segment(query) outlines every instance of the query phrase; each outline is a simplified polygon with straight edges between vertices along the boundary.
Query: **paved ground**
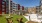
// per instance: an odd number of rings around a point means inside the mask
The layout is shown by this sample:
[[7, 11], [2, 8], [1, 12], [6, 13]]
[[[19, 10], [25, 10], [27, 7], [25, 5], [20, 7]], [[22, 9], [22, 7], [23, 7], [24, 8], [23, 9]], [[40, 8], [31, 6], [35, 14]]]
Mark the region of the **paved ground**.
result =
[[28, 21], [29, 19], [29, 15], [31, 20], [31, 21], [40, 22], [41, 22], [41, 21], [37, 19], [37, 14], [30, 14], [26, 16], [24, 16]]

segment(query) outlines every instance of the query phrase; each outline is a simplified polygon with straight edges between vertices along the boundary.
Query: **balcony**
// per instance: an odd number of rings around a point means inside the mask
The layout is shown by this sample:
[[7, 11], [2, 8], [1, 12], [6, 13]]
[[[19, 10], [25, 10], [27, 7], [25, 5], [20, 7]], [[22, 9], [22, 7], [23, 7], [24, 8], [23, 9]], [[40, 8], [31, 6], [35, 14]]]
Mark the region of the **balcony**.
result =
[[3, 12], [5, 9], [2, 9]]

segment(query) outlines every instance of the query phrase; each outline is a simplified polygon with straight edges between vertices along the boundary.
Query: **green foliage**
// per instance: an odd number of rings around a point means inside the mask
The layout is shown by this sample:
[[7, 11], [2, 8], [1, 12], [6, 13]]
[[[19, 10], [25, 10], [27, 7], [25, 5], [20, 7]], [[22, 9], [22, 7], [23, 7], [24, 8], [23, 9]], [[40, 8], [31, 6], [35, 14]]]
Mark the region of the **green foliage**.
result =
[[[13, 16], [12, 20], [13, 18], [13, 23], [19, 23], [15, 20], [17, 20], [17, 18], [23, 18], [23, 22], [27, 21], [25, 17], [24, 19], [24, 17], [19, 15], [13, 15], [15, 14], [11, 15]], [[7, 23], [6, 18], [5, 17], [9, 15], [7, 14], [6, 14], [1, 17], [0, 18], [0, 23]]]

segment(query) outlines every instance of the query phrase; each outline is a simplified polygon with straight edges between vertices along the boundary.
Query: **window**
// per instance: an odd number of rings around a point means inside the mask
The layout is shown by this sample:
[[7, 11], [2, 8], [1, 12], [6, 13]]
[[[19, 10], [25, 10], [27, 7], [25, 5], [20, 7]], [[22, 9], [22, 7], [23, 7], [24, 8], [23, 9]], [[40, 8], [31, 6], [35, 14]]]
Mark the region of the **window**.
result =
[[2, 2], [2, 4], [3, 6], [5, 2]]
[[15, 6], [17, 6], [16, 4]]
[[12, 5], [12, 2], [9, 3]]
[[14, 5], [11, 6], [16, 7]]
[[2, 9], [3, 12], [5, 9]]
[[42, 13], [42, 10], [41, 11]]
[[2, 9], [3, 8], [6, 6], [2, 5]]
[[9, 5], [8, 3], [7, 6]]
[[41, 2], [42, 4], [42, 1]]
[[7, 5], [6, 3], [6, 7], [9, 7], [8, 3]]
[[9, 3], [9, 1], [6, 1], [6, 3]]
[[12, 6], [11, 5], [11, 7], [12, 7]]
[[14, 7], [13, 9], [15, 9]]
[[7, 0], [2, 0], [5, 1]]
[[12, 2], [12, 1], [11, 0], [11, 2]]
[[4, 0], [3, 2], [5, 2]]
[[9, 4], [9, 2], [6, 2], [6, 4]]
[[42, 3], [41, 6], [42, 8]]
[[9, 12], [9, 10], [6, 10], [6, 12]]
[[9, 11], [9, 8], [6, 8], [6, 11]]

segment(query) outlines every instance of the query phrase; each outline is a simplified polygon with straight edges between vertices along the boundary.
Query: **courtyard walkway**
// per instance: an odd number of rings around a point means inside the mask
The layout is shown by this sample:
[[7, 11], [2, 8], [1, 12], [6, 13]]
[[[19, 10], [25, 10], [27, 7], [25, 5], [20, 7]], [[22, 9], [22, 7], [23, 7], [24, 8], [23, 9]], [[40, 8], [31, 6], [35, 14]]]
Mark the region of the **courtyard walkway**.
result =
[[[40, 22], [42, 21], [37, 18], [37, 14], [27, 14], [27, 16], [23, 16], [29, 21], [30, 20], [36, 22]], [[27, 22], [27, 21], [26, 20], [26, 22]]]

